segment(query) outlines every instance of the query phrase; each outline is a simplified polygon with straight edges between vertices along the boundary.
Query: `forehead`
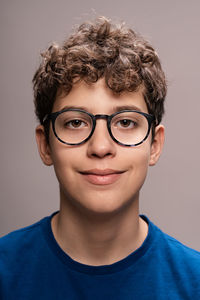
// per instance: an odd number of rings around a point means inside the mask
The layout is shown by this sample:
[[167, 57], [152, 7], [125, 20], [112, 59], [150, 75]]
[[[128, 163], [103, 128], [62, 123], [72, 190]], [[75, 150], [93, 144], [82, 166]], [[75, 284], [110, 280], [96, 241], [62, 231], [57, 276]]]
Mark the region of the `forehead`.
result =
[[104, 79], [100, 79], [95, 83], [89, 85], [82, 81], [74, 85], [70, 93], [66, 95], [63, 91], [57, 96], [53, 106], [53, 111], [57, 111], [61, 110], [66, 107], [75, 107], [84, 109], [94, 114], [98, 114], [102, 113], [110, 114], [117, 110], [120, 110], [120, 106], [123, 110], [125, 106], [130, 108], [148, 113], [147, 105], [144, 99], [143, 92], [142, 88], [135, 92], [124, 92], [120, 94], [114, 94], [112, 90], [107, 86]]

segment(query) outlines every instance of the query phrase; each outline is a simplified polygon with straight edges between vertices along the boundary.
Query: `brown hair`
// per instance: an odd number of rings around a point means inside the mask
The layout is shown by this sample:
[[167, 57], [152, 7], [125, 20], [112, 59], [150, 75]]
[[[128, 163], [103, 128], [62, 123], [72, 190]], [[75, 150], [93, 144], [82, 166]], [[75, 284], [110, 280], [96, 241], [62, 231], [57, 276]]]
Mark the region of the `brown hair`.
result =
[[149, 113], [153, 114], [156, 120], [155, 126], [160, 123], [164, 112], [164, 101], [167, 89], [165, 77], [157, 54], [151, 45], [142, 37], [131, 29], [127, 28], [124, 23], [115, 24], [104, 17], [100, 17], [91, 22], [85, 22], [60, 46], [56, 44], [52, 44], [46, 51], [41, 54], [43, 59], [33, 78], [34, 98], [36, 116], [42, 125], [45, 115], [51, 112], [58, 91], [62, 89], [68, 94], [75, 83], [82, 80], [89, 84], [94, 83], [99, 79], [104, 77], [107, 85], [113, 92], [118, 94], [127, 91], [135, 91], [142, 86], [145, 101], [147, 105]]

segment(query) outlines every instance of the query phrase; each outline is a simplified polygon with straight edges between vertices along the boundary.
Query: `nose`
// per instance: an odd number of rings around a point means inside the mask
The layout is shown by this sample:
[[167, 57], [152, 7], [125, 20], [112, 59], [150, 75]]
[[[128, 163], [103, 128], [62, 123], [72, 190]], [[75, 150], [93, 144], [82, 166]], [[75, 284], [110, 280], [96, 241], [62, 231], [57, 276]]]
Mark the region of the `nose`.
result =
[[105, 119], [100, 119], [96, 121], [96, 125], [95, 130], [91, 138], [88, 140], [87, 145], [87, 155], [90, 157], [102, 158], [115, 156], [116, 152], [116, 146], [109, 133], [107, 127], [107, 123]]

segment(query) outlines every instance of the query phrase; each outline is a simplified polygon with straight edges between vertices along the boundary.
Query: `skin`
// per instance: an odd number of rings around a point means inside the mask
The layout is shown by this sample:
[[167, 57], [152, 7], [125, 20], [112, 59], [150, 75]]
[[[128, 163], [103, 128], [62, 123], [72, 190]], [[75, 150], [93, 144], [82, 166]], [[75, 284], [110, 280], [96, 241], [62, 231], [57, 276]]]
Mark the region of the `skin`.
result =
[[[145, 180], [149, 166], [155, 165], [160, 156], [164, 142], [164, 125], [156, 126], [154, 142], [151, 141], [151, 134], [141, 145], [131, 148], [118, 145], [110, 138], [105, 120], [99, 119], [94, 134], [86, 143], [79, 146], [68, 146], [58, 141], [50, 127], [49, 145], [46, 141], [43, 126], [39, 125], [36, 129], [36, 138], [40, 155], [44, 164], [49, 166], [53, 164], [60, 188], [60, 210], [52, 220], [52, 229], [55, 239], [63, 250], [73, 259], [81, 263], [95, 266], [112, 264], [124, 258], [141, 246], [148, 233], [148, 225], [139, 216], [139, 192]], [[105, 85], [105, 81], [101, 79], [96, 83], [89, 86], [83, 82], [76, 84], [68, 95], [63, 94], [56, 98], [52, 112], [61, 110], [67, 105], [78, 107], [83, 107], [92, 114], [113, 114], [115, 106], [133, 105], [141, 111], [148, 113], [147, 107], [141, 89], [137, 92], [125, 92], [120, 95], [114, 95], [110, 89]], [[100, 185], [88, 182], [80, 172], [95, 168], [103, 170], [108, 168], [123, 172], [116, 181], [110, 184]]]

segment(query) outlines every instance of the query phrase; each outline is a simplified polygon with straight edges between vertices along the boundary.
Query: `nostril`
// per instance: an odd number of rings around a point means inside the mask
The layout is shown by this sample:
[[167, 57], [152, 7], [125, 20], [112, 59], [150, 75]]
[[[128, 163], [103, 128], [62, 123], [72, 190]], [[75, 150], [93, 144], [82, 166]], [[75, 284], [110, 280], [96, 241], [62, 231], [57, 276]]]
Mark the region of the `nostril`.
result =
[[97, 158], [103, 158], [108, 156], [112, 156], [112, 153], [110, 152], [108, 153], [92, 153], [91, 156]]

